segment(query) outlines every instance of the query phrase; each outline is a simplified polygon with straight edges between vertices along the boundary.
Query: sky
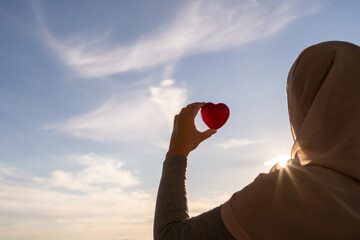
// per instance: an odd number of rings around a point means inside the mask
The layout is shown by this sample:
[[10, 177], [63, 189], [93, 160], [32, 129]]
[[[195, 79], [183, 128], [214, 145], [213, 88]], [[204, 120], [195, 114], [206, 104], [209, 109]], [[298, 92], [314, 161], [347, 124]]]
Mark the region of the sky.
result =
[[[266, 0], [198, 0], [186, 1], [174, 0], [130, 1], [123, 0], [25, 1], [0, 0], [0, 240], [82, 239], [135, 240], [152, 240], [152, 227], [157, 189], [171, 133], [173, 118], [185, 105], [194, 102], [226, 103], [230, 109], [230, 119], [216, 134], [202, 143], [188, 156], [187, 183], [190, 215], [194, 216], [222, 204], [248, 184], [261, 172], [268, 172], [275, 161], [288, 158], [293, 144], [287, 110], [286, 81], [289, 69], [302, 50], [311, 45], [325, 41], [338, 40], [360, 44], [359, 21], [360, 1], [312, 0], [298, 1]], [[207, 129], [198, 114], [195, 120], [196, 126], [201, 132]]]

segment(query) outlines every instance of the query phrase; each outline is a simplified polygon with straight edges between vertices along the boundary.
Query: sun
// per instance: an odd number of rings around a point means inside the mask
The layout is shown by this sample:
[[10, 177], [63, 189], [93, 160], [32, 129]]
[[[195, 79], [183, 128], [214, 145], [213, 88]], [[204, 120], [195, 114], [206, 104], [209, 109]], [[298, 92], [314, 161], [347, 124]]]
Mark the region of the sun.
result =
[[287, 164], [287, 160], [289, 160], [290, 159], [288, 155], [279, 155], [270, 160], [265, 162], [264, 165], [268, 166], [272, 166], [278, 163], [279, 163], [279, 165], [283, 168], [284, 166], [285, 168]]

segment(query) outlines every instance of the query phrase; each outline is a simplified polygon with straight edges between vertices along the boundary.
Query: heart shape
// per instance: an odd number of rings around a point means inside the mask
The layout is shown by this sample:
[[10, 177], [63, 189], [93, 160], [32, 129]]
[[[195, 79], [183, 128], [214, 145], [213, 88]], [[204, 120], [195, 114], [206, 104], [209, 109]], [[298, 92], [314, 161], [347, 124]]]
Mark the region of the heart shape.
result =
[[201, 116], [205, 124], [211, 129], [218, 129], [222, 127], [226, 122], [229, 118], [230, 112], [229, 108], [224, 103], [214, 104], [210, 102], [207, 102], [201, 109]]

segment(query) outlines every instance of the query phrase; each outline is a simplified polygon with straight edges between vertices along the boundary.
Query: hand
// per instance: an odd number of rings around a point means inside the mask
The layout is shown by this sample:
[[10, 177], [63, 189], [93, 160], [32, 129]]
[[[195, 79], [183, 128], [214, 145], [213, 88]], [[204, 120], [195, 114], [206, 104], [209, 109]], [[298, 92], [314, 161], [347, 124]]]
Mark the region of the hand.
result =
[[188, 154], [193, 150], [203, 141], [208, 138], [212, 135], [218, 131], [215, 129], [209, 129], [203, 132], [199, 132], [196, 128], [195, 123], [195, 118], [199, 110], [206, 102], [195, 102], [182, 109], [180, 113], [174, 117], [174, 124], [173, 131], [171, 137], [170, 143], [169, 150], [166, 155], [166, 158], [175, 155], [179, 154], [188, 157]]

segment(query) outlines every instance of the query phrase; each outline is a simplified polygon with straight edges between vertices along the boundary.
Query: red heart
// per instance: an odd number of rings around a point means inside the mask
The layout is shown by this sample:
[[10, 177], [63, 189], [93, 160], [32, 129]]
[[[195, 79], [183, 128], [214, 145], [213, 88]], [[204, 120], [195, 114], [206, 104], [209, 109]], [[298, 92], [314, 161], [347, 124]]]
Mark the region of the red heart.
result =
[[229, 117], [230, 111], [226, 104], [221, 103], [217, 104], [216, 105], [210, 102], [204, 105], [201, 109], [201, 116], [205, 124], [211, 129], [218, 129], [222, 127], [225, 124]]

